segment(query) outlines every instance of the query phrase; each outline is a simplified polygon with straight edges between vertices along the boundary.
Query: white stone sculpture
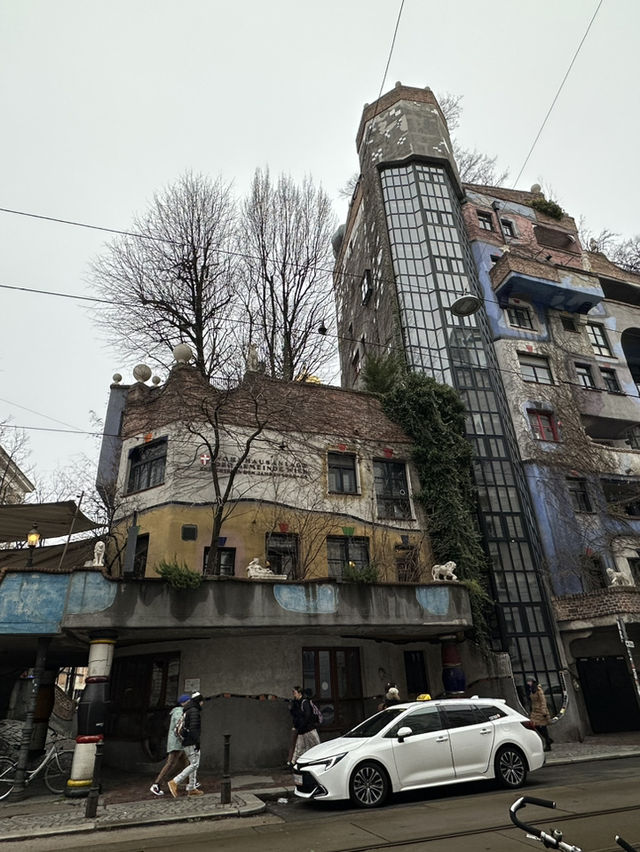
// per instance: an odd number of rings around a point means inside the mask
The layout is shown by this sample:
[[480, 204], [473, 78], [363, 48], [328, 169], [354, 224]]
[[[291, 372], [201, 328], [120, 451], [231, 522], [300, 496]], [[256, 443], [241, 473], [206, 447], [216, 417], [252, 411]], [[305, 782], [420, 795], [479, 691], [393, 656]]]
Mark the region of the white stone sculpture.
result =
[[268, 567], [261, 566], [257, 557], [252, 559], [247, 568], [247, 576], [251, 579], [267, 579], [286, 580], [288, 575], [277, 575]]
[[96, 542], [94, 549], [93, 567], [104, 567], [105, 543], [100, 540]]
[[457, 567], [455, 561], [449, 561], [441, 565], [434, 565], [432, 568], [432, 580], [437, 581], [443, 580], [446, 581], [457, 582], [458, 579], [455, 573], [456, 567]]
[[631, 585], [629, 578], [622, 572], [607, 567], [606, 571], [610, 586], [616, 586]]

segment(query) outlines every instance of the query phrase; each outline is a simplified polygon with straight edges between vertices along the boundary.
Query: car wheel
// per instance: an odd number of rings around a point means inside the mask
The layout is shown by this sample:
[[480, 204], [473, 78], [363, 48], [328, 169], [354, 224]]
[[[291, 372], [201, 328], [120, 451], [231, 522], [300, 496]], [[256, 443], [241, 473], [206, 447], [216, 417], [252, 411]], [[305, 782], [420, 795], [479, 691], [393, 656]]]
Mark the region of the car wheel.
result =
[[389, 793], [389, 783], [386, 773], [379, 764], [372, 762], [366, 762], [359, 765], [352, 774], [350, 782], [350, 798], [357, 807], [372, 808], [383, 804]]
[[498, 750], [495, 760], [495, 775], [502, 787], [514, 789], [522, 786], [526, 781], [528, 769], [526, 760], [522, 752], [516, 746], [503, 746]]

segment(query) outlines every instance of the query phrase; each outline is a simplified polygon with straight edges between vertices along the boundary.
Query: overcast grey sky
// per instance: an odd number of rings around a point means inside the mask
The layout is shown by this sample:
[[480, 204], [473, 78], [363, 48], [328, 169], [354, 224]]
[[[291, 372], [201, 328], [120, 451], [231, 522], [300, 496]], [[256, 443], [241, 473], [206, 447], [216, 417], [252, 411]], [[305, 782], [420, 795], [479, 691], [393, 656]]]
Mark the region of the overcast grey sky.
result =
[[[126, 230], [134, 214], [144, 211], [154, 193], [188, 169], [233, 179], [238, 193], [243, 193], [256, 166], [315, 177], [335, 200], [341, 219], [347, 210], [337, 191], [357, 168], [354, 139], [363, 104], [378, 96], [400, 0], [288, 0], [221, 2], [217, 0], [0, 0], [0, 113], [2, 120], [0, 207]], [[401, 82], [463, 96], [464, 113], [458, 134], [465, 145], [496, 155], [514, 180], [599, 0], [537, 0], [533, 3], [498, 0], [406, 0], [385, 90]], [[608, 227], [629, 236], [640, 231], [634, 215], [639, 188], [637, 83], [640, 61], [638, 0], [605, 0], [543, 134], [518, 186], [527, 190], [535, 181], [550, 187], [570, 215], [585, 215], [593, 230]], [[0, 351], [0, 421], [8, 416], [25, 427], [59, 427], [28, 408], [82, 430], [91, 429], [89, 410], [103, 416], [112, 374], [118, 370], [130, 382], [133, 365], [100, 341], [81, 302], [0, 289], [2, 332]], [[108, 236], [97, 232], [0, 212], [0, 284], [88, 295], [87, 267]], [[95, 441], [81, 436], [29, 430], [33, 462], [42, 476], [82, 451], [96, 457]]]

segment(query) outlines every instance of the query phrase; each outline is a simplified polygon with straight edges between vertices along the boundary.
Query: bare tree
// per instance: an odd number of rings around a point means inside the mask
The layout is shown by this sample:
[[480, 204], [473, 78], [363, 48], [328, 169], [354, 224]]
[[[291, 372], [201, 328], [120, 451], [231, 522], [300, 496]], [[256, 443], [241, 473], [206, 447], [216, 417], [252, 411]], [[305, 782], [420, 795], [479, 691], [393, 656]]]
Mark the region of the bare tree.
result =
[[462, 114], [462, 96], [445, 93], [438, 101], [446, 120], [450, 132], [454, 155], [462, 182], [490, 186], [499, 186], [507, 180], [509, 172], [505, 170], [499, 171], [497, 163], [497, 156], [490, 156], [475, 149], [465, 148], [454, 133], [459, 127]]
[[33, 486], [29, 479], [31, 475], [30, 468], [30, 452], [26, 433], [12, 424], [9, 418], [0, 422], [0, 505], [10, 503], [22, 502], [26, 493], [32, 492]]
[[196, 368], [207, 378], [211, 378], [222, 365], [228, 363], [232, 341], [228, 333], [234, 305], [235, 237], [236, 212], [230, 186], [219, 178], [214, 181], [202, 175], [186, 173], [164, 191], [156, 195], [147, 213], [133, 220], [132, 233], [117, 237], [108, 244], [105, 251], [91, 266], [91, 278], [100, 293], [109, 303], [95, 309], [96, 320], [112, 341], [120, 345], [123, 350], [164, 366], [166, 355], [179, 343], [189, 343], [194, 353]]
[[329, 197], [307, 177], [299, 186], [289, 176], [281, 175], [274, 183], [268, 171], [257, 169], [242, 212], [241, 234], [244, 256], [244, 297], [248, 324], [244, 329], [244, 344], [255, 344], [265, 363], [265, 371], [270, 377], [291, 380], [302, 374], [309, 374], [330, 360], [332, 353], [326, 338], [318, 334], [318, 328], [333, 311], [331, 272], [333, 264], [331, 240], [336, 224]]
[[593, 232], [588, 225], [584, 217], [580, 217], [579, 224], [579, 234], [583, 246], [591, 251], [599, 252], [605, 254], [609, 260], [628, 271], [640, 274], [640, 234], [630, 238], [624, 238], [619, 234], [606, 228], [597, 233]]

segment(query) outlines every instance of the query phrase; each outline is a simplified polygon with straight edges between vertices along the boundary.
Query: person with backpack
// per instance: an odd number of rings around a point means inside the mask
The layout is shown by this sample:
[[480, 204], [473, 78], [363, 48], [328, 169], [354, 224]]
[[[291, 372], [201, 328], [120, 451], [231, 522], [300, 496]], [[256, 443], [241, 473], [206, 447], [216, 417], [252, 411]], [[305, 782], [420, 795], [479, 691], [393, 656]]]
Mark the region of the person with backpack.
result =
[[321, 722], [322, 716], [310, 697], [305, 697], [300, 686], [295, 686], [293, 690], [294, 702], [300, 709], [294, 714], [292, 709], [293, 722], [297, 733], [292, 759], [294, 764], [302, 754], [320, 742], [317, 727]]
[[183, 748], [183, 744], [176, 731], [179, 721], [183, 717], [184, 707], [191, 699], [190, 694], [183, 694], [178, 699], [178, 703], [172, 710], [170, 715], [169, 728], [167, 739], [167, 759], [150, 788], [150, 792], [156, 796], [163, 796], [164, 792], [160, 787], [166, 778], [173, 776], [179, 770], [181, 762], [185, 766], [187, 762]]
[[179, 724], [177, 733], [182, 736], [182, 745], [189, 763], [180, 773], [166, 783], [173, 798], [178, 797], [178, 785], [187, 779], [187, 787], [186, 791], [188, 796], [199, 796], [204, 794], [197, 782], [197, 771], [200, 760], [201, 712], [204, 699], [200, 692], [194, 692], [185, 707], [183, 716]]

